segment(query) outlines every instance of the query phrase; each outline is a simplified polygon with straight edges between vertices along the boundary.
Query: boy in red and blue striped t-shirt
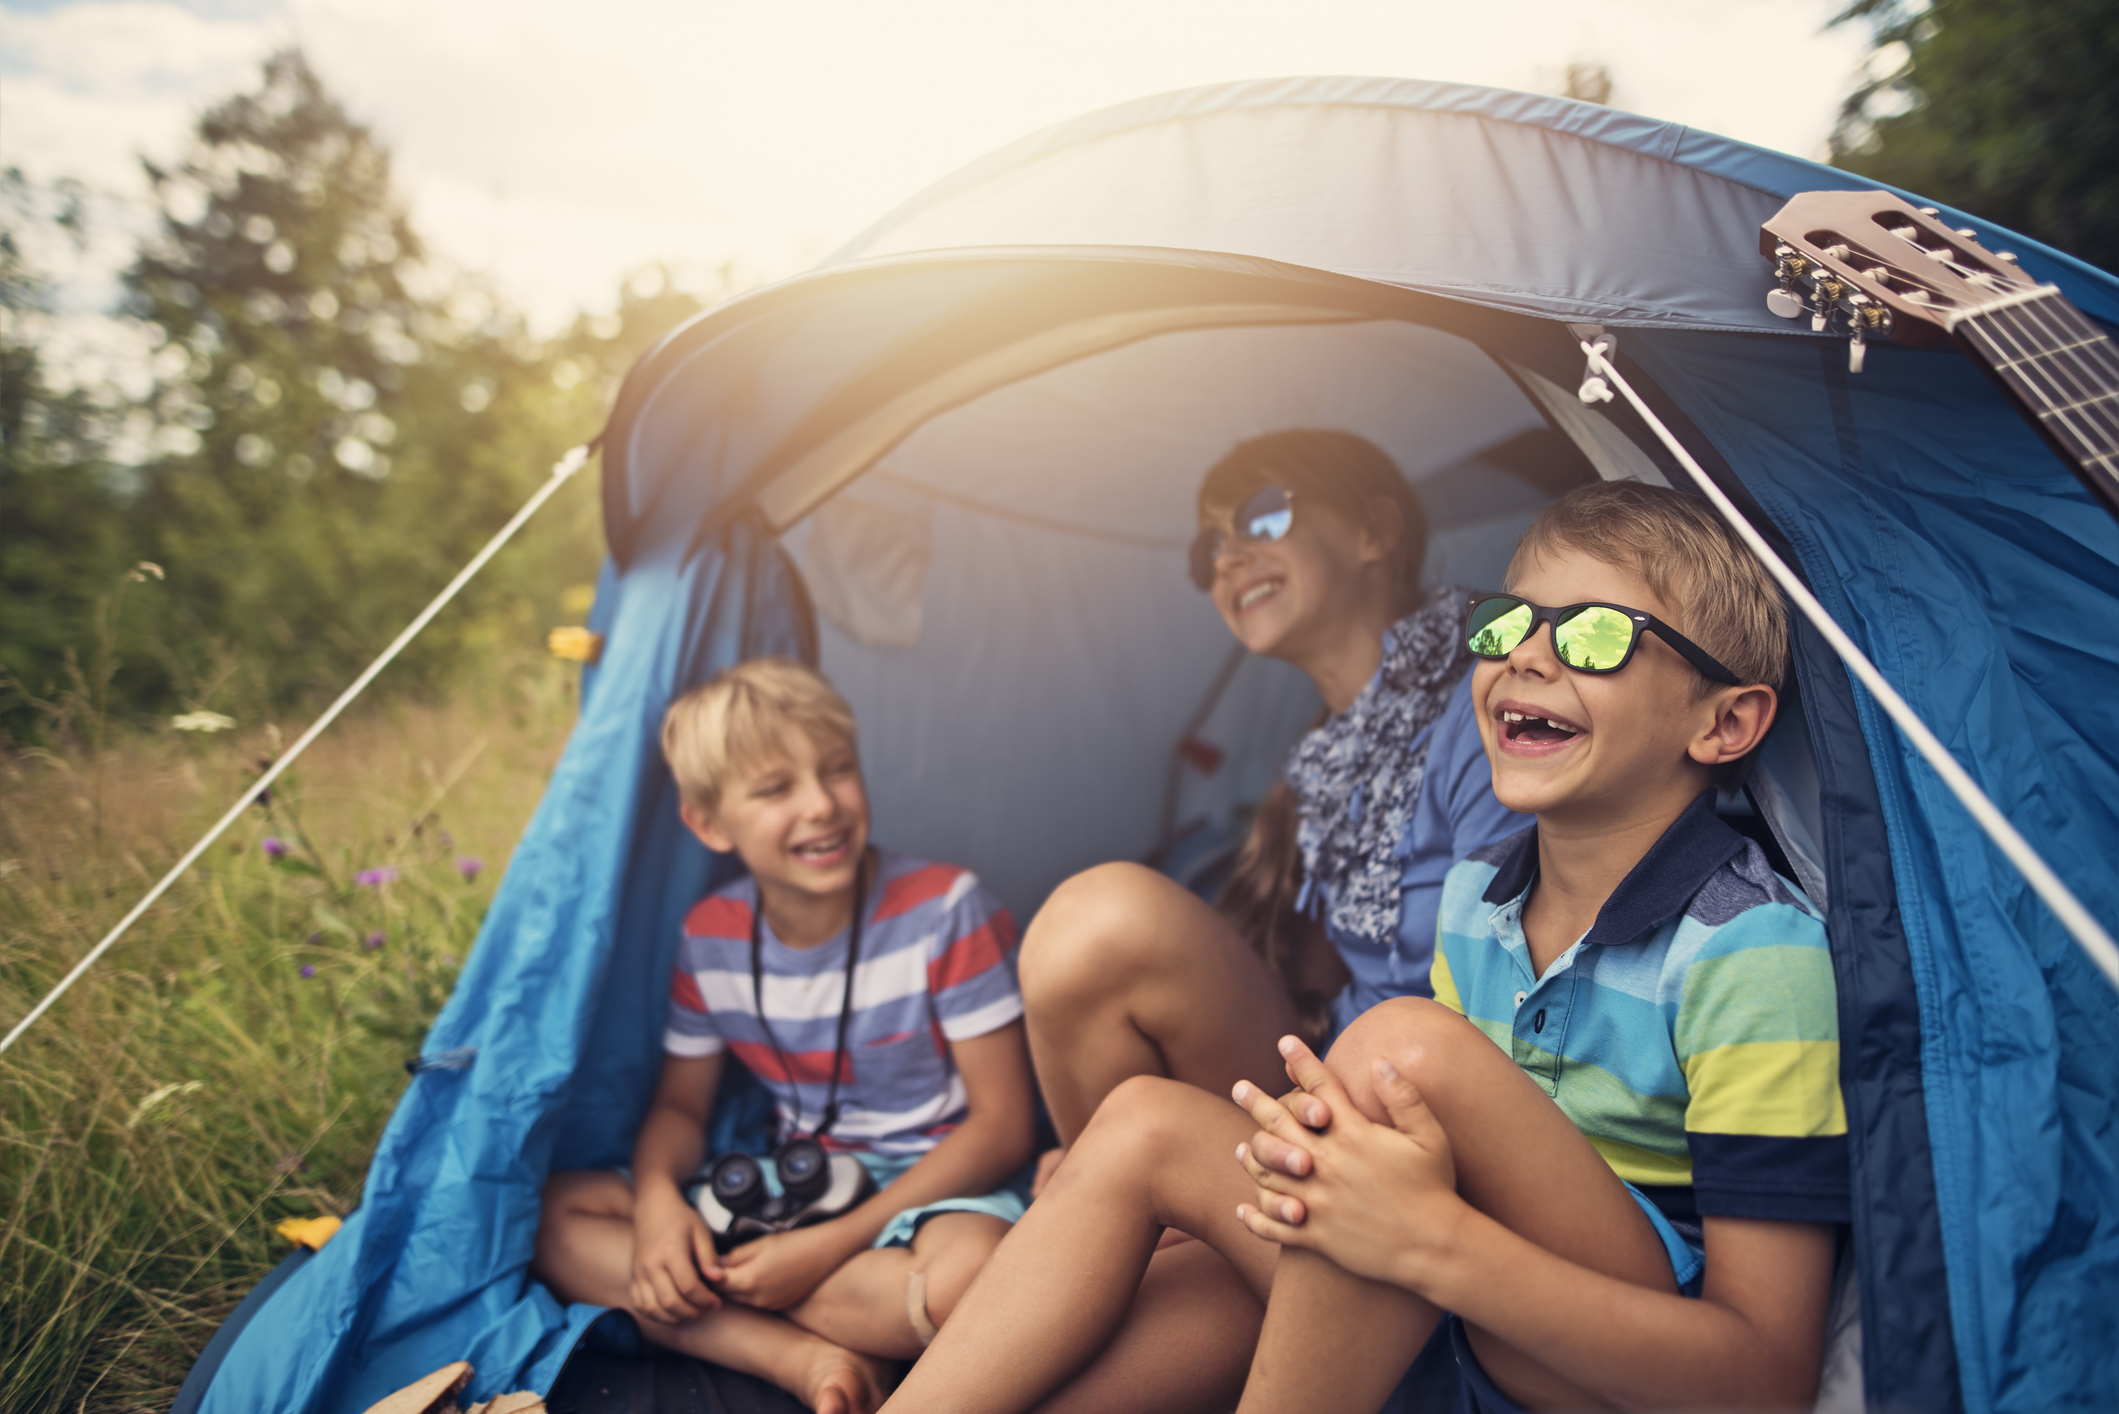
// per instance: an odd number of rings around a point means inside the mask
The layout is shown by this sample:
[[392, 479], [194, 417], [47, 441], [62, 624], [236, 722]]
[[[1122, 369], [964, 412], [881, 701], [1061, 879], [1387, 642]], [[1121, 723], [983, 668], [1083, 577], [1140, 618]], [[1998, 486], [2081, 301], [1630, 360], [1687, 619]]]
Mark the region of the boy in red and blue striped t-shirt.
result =
[[[678, 699], [665, 720], [663, 746], [679, 784], [685, 821], [711, 849], [739, 854], [750, 876], [704, 899], [688, 914], [672, 980], [662, 1076], [629, 1173], [564, 1173], [549, 1181], [538, 1243], [538, 1272], [568, 1298], [630, 1309], [651, 1341], [773, 1380], [819, 1410], [867, 1411], [880, 1401], [885, 1359], [917, 1357], [1024, 1205], [1005, 1181], [1028, 1161], [1033, 1141], [1033, 1085], [1014, 970], [1014, 920], [968, 871], [872, 848], [851, 710], [817, 672], [771, 658], [746, 663]], [[841, 1216], [747, 1240], [723, 1256], [685, 1191], [701, 1171], [711, 1104], [730, 1052], [774, 1094], [782, 1139], [804, 1135], [862, 1164], [878, 1191]]]

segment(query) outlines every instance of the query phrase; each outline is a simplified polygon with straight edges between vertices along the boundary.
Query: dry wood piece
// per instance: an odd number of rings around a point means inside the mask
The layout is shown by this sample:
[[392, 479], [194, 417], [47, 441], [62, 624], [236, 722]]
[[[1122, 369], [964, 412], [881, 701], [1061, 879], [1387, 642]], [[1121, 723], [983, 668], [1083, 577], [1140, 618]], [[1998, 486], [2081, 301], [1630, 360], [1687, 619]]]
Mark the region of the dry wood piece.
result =
[[467, 1362], [457, 1360], [370, 1406], [365, 1414], [459, 1414], [456, 1397], [467, 1385], [473, 1374], [473, 1367]]
[[531, 1391], [518, 1391], [497, 1396], [490, 1401], [473, 1406], [464, 1414], [547, 1414], [543, 1397]]

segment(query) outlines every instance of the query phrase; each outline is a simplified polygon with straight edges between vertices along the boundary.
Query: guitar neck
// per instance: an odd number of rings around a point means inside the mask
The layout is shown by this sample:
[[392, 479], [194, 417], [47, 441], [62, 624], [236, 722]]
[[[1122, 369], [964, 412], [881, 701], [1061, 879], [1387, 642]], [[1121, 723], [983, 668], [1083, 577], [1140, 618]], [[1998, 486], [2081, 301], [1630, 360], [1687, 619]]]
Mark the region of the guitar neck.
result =
[[2052, 287], [2042, 287], [1996, 305], [1968, 310], [1954, 321], [1953, 331], [2087, 486], [2115, 515], [2119, 515], [2119, 351], [2114, 342]]

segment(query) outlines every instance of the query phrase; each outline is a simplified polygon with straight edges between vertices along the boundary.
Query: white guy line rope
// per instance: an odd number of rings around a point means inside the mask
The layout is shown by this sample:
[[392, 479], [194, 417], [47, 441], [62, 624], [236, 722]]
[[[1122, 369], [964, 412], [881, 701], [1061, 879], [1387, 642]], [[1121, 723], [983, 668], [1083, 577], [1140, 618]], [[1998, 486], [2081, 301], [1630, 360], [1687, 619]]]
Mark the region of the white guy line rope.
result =
[[90, 968], [258, 798], [342, 712], [552, 495], [586, 462], [591, 448], [584, 444], [571, 450], [554, 466], [550, 477], [459, 573], [287, 751], [280, 756], [256, 783], [246, 789], [234, 805], [66, 976], [0, 1040], [0, 1052], [4, 1052]]
[[1590, 377], [1602, 376], [1619, 389], [1720, 512], [2013, 865], [2115, 987], [2119, 987], [2119, 946], [1977, 785], [1963, 768], [1637, 393], [1605, 356], [1605, 343], [1582, 341]]

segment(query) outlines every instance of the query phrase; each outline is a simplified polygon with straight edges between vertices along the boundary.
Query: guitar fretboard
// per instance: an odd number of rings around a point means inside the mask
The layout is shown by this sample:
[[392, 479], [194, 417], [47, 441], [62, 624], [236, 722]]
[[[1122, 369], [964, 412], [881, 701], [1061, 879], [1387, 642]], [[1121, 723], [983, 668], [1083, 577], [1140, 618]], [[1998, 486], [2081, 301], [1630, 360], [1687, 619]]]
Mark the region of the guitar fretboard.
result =
[[2055, 290], [2049, 289], [1993, 310], [1968, 313], [1955, 322], [1955, 328], [2059, 450], [2077, 465], [2083, 476], [2108, 504], [2119, 510], [2119, 352], [2112, 340]]

